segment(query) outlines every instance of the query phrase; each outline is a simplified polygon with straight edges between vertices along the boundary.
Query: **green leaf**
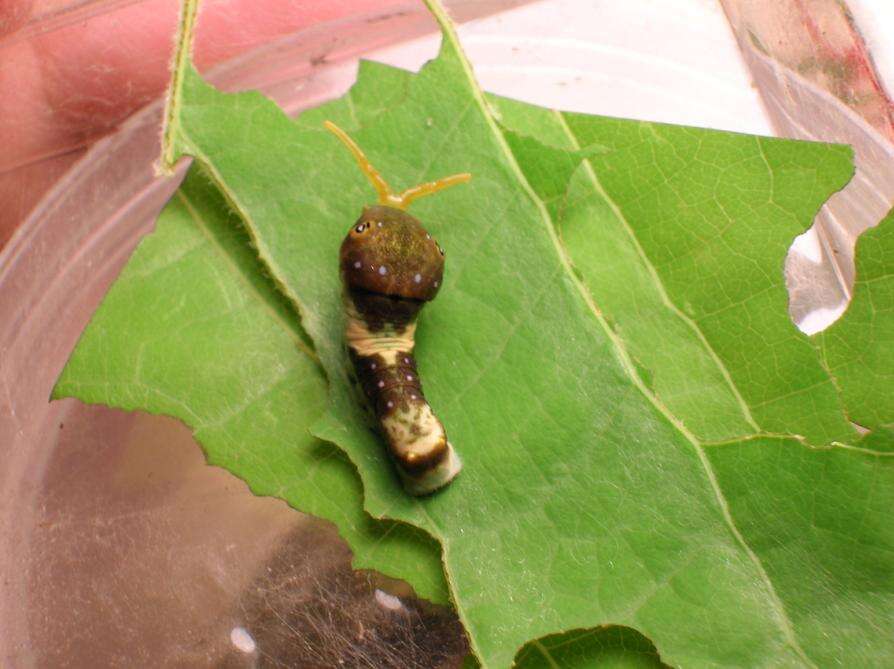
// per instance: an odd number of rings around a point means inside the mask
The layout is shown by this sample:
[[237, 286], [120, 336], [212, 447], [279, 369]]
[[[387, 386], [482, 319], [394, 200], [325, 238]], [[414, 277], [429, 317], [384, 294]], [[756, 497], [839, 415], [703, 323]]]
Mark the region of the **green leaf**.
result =
[[851, 420], [867, 428], [875, 429], [894, 422], [894, 310], [894, 212], [875, 228], [864, 233], [858, 241], [856, 256], [856, 278], [853, 296], [844, 317], [815, 337], [825, 365], [836, 378]]
[[446, 592], [436, 544], [420, 532], [402, 523], [375, 521], [362, 511], [362, 492], [353, 466], [338, 449], [309, 435], [308, 426], [319, 417], [325, 403], [326, 383], [315, 354], [308, 346], [294, 310], [270, 282], [252, 249], [237, 217], [228, 210], [217, 190], [194, 169], [159, 218], [156, 230], [143, 241], [99, 308], [57, 383], [53, 397], [73, 396], [84, 401], [175, 416], [191, 427], [211, 463], [225, 468], [248, 482], [254, 494], [281, 497], [298, 509], [333, 521], [356, 552], [355, 565], [407, 577], [420, 594], [435, 601], [446, 602]]
[[[891, 433], [882, 429], [851, 446], [817, 447], [833, 440], [856, 442], [834, 384], [810, 343], [787, 321], [781, 262], [792, 238], [809, 225], [818, 206], [851, 175], [847, 151], [833, 147], [550, 112], [481, 96], [447, 23], [442, 54], [416, 77], [366, 65], [348, 97], [291, 121], [258, 94], [225, 95], [209, 87], [182, 59], [167, 127], [167, 158], [193, 154], [245, 225], [267, 272], [296, 308], [329, 380], [329, 406], [313, 433], [343, 448], [362, 475], [366, 510], [416, 526], [440, 540], [451, 596], [483, 666], [508, 666], [524, 642], [559, 632], [609, 624], [634, 628], [652, 640], [664, 660], [675, 665], [831, 664], [845, 658], [860, 666], [894, 655], [889, 625], [892, 616]], [[411, 499], [402, 492], [377, 438], [370, 432], [347, 380], [336, 257], [342, 235], [372, 196], [349, 156], [319, 125], [327, 117], [344, 125], [394, 185], [409, 185], [454, 172], [471, 170], [474, 182], [417, 204], [413, 210], [448, 251], [443, 293], [423, 311], [416, 344], [427, 393], [466, 464], [454, 484], [431, 498]], [[250, 337], [235, 336], [245, 322], [228, 323], [239, 346], [222, 346], [202, 328], [182, 327], [173, 300], [196, 290], [198, 310], [231, 290], [227, 271], [198, 280], [190, 272], [154, 297], [178, 326], [173, 362], [154, 355], [151, 372], [131, 361], [142, 339], [169, 338], [167, 325], [133, 323], [135, 276], [125, 275], [85, 335], [59, 387], [87, 399], [175, 413], [199, 427], [225, 409], [256, 404], [249, 393], [283, 377], [284, 351], [302, 340], [278, 323], [252, 316]], [[298, 421], [291, 381], [282, 380], [291, 398], [229, 435], [234, 470], [252, 483], [266, 473], [292, 505], [335, 519], [362, 563], [408, 579], [424, 592], [434, 592], [434, 553], [415, 535], [393, 545], [391, 530], [362, 532], [357, 488], [345, 471], [323, 482], [319, 457], [301, 458], [307, 425], [319, 413], [323, 386], [306, 393]], [[176, 241], [162, 238], [151, 257], [177, 258]], [[237, 467], [263, 444], [270, 450], [256, 469]], [[520, 659], [533, 662], [532, 647], [554, 648], [552, 636], [528, 647]], [[585, 650], [585, 632], [562, 638]], [[244, 364], [256, 342], [264, 355]]]
[[889, 516], [894, 506], [894, 459], [883, 454], [840, 448], [812, 450], [793, 440], [778, 438], [757, 438], [708, 448], [708, 458], [737, 527], [762, 564], [785, 609], [779, 613], [787, 616], [809, 659], [820, 668], [842, 663], [862, 667], [893, 656], [891, 625], [894, 616], [894, 530]]
[[528, 108], [527, 119], [512, 116], [517, 128], [555, 126], [573, 151], [596, 141], [603, 150], [579, 167], [567, 151], [549, 150], [528, 137], [509, 134], [510, 143], [531, 184], [550, 207], [570, 257], [592, 298], [637, 362], [650, 372], [651, 387], [668, 409], [700, 440], [723, 440], [763, 431], [799, 434], [815, 445], [854, 438], [831, 378], [816, 357], [808, 338], [797, 330], [786, 313], [787, 297], [781, 269], [788, 247], [830, 192], [844, 185], [851, 173], [847, 148], [703, 131], [681, 127], [547, 112]]

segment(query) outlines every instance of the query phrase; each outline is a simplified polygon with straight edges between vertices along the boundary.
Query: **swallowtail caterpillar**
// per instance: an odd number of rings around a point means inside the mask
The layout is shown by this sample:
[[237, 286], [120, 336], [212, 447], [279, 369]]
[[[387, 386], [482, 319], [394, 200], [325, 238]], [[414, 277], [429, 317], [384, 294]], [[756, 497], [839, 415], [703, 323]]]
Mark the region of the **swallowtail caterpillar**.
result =
[[415, 495], [428, 494], [448, 484], [460, 471], [461, 463], [441, 423], [424, 397], [413, 352], [417, 316], [425, 303], [435, 297], [442, 283], [445, 253], [418, 220], [404, 211], [412, 201], [470, 179], [470, 173], [457, 174], [410, 188], [398, 194], [392, 190], [352, 139], [333, 123], [326, 121], [325, 126], [345, 144], [378, 193], [378, 204], [366, 207], [345, 238], [340, 249], [340, 266], [346, 322], [346, 344], [361, 388], [374, 413], [392, 459], [407, 491]]

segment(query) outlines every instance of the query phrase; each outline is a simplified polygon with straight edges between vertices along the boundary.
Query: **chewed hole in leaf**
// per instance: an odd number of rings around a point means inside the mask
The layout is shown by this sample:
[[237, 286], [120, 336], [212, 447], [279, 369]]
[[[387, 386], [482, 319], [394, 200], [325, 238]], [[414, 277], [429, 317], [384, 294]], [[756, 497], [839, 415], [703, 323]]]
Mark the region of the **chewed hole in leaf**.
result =
[[665, 668], [653, 644], [636, 630], [621, 626], [607, 626], [588, 630], [576, 630], [548, 636], [530, 643], [520, 650], [513, 665], [517, 669], [552, 669], [559, 666], [568, 669], [583, 669], [591, 667], [634, 669], [660, 669]]

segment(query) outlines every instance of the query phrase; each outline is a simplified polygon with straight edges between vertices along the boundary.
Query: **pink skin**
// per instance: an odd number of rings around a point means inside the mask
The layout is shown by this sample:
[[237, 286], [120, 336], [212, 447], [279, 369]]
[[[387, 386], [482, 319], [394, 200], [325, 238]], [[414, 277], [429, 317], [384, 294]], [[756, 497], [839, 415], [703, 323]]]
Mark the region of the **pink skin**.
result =
[[[180, 4], [175, 0], [145, 0], [133, 3], [102, 1], [88, 3], [60, 0], [0, 0], [0, 100], [4, 101], [0, 124], [0, 200], [5, 203], [0, 213], [0, 247], [48, 187], [83, 154], [84, 148], [115, 128], [132, 113], [164, 93]], [[358, 14], [386, 12], [400, 4], [399, 0], [353, 0], [344, 3], [327, 0], [206, 0], [200, 10], [195, 57], [200, 70], [310, 26]]]

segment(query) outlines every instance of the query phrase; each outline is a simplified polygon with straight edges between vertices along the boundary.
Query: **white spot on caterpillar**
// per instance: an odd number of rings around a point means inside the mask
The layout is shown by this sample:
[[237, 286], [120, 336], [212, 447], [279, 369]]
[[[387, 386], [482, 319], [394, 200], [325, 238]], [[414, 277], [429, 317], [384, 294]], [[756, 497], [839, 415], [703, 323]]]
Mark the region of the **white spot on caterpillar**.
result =
[[379, 267], [378, 273], [383, 276], [387, 274], [387, 270], [386, 266], [383, 265]]
[[385, 384], [383, 380], [380, 380], [377, 385], [379, 388], [383, 388]]
[[412, 400], [416, 400], [417, 399], [417, 395], [415, 394], [411, 394], [411, 398]]
[[412, 375], [409, 374], [405, 376], [407, 381], [411, 381], [412, 379]]
[[389, 408], [393, 408], [394, 404], [392, 400], [391, 402], [390, 399], [387, 403], [387, 407]]
[[362, 264], [361, 261], [355, 261], [353, 264], [354, 268], [357, 269], [361, 268]]
[[409, 364], [409, 362], [410, 362], [408, 357], [404, 357], [403, 361], [404, 361], [405, 364]]
[[377, 368], [377, 364], [374, 362], [372, 362], [371, 365], [371, 369], [374, 370]]
[[439, 283], [438, 281], [434, 281], [433, 285], [436, 289], [439, 285]]
[[383, 222], [379, 221], [377, 225], [380, 229], [383, 225]]
[[416, 273], [414, 276], [414, 282], [418, 284], [419, 283], [421, 283], [421, 275], [420, 273]]

